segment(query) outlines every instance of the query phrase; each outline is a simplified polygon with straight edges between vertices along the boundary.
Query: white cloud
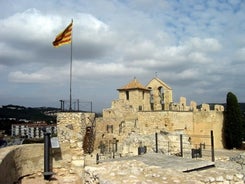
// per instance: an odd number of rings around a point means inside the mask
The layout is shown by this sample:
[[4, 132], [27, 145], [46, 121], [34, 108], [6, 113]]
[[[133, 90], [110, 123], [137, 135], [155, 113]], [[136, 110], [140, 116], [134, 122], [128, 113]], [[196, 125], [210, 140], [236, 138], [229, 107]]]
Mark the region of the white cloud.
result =
[[235, 59], [240, 63], [245, 62], [245, 46], [244, 48], [238, 49], [235, 54]]
[[76, 77], [83, 77], [85, 76], [87, 78], [96, 78], [107, 77], [105, 78], [111, 77], [124, 76], [142, 74], [145, 72], [143, 68], [137, 67], [127, 67], [121, 63], [100, 63], [102, 64], [89, 62], [85, 63], [75, 62], [74, 65], [74, 75], [76, 75]]
[[41, 83], [46, 81], [50, 79], [45, 75], [43, 75], [39, 73], [25, 73], [21, 71], [15, 71], [17, 72], [12, 72], [9, 74], [9, 78], [10, 82], [23, 83]]
[[218, 40], [217, 40], [213, 38], [207, 38], [203, 39], [196, 37], [190, 39], [188, 44], [191, 49], [204, 52], [215, 52], [219, 51], [222, 47]]
[[210, 60], [207, 56], [206, 57], [204, 53], [196, 52], [191, 52], [188, 56], [187, 58], [191, 61], [193, 62], [200, 63], [210, 63], [211, 59]]
[[35, 9], [29, 9], [21, 13], [17, 13], [7, 18], [0, 21], [0, 24], [2, 28], [0, 32], [0, 34], [10, 39], [22, 40], [37, 41], [47, 40], [47, 39], [51, 34], [54, 29], [54, 22], [57, 22], [56, 23], [60, 21], [58, 17], [54, 17], [49, 15], [42, 15], [41, 12]]

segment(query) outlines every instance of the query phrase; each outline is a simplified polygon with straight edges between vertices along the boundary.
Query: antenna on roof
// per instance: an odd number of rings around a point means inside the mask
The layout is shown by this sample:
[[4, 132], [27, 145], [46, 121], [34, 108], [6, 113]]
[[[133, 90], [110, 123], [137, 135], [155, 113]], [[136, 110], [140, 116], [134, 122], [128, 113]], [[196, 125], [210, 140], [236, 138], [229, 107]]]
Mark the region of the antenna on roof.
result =
[[158, 77], [158, 75], [156, 71], [155, 73], [155, 77]]

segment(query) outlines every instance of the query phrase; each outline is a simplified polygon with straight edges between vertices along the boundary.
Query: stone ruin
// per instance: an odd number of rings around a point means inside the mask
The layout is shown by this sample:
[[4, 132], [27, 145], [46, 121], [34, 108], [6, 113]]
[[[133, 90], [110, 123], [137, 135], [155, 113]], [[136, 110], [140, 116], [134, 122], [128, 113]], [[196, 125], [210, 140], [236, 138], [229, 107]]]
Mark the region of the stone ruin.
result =
[[[142, 85], [135, 77], [132, 81], [118, 89], [119, 95], [119, 99], [113, 100], [111, 107], [103, 110], [103, 116], [100, 118], [96, 118], [96, 137], [94, 145], [95, 153], [104, 154], [112, 153], [113, 147], [116, 146], [118, 155], [135, 155], [138, 153], [137, 148], [141, 146], [141, 145], [146, 146], [148, 151], [153, 151], [153, 146], [155, 132], [162, 136], [161, 132], [167, 132], [167, 135], [161, 137], [163, 142], [167, 140], [172, 145], [174, 145], [176, 134], [181, 134], [191, 140], [191, 142], [186, 139], [184, 144], [188, 146], [189, 151], [191, 147], [195, 147], [201, 143], [210, 144], [209, 140], [200, 136], [210, 136], [210, 130], [214, 131], [215, 137], [215, 148], [223, 148], [222, 137], [223, 113], [224, 107], [220, 105], [215, 105], [213, 110], [211, 110], [209, 104], [203, 104], [198, 108], [196, 101], [191, 101], [189, 106], [187, 105], [187, 101], [185, 97], [180, 97], [180, 101], [177, 103], [172, 100], [173, 93], [172, 88], [158, 78], [154, 77], [146, 86]], [[176, 154], [179, 144], [177, 141], [175, 150], [174, 148], [169, 149], [170, 154]], [[198, 137], [190, 137], [193, 135], [201, 135]], [[162, 148], [164, 153], [167, 151]]]

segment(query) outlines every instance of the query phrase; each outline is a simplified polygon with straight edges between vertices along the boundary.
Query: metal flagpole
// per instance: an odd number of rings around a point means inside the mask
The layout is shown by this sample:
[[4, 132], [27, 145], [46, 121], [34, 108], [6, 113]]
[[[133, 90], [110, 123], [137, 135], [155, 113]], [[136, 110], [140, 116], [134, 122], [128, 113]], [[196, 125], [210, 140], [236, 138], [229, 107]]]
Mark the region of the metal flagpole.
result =
[[[71, 32], [71, 48], [70, 63], [70, 99], [69, 110], [72, 111], [72, 36], [73, 38], [72, 34], [73, 30]], [[73, 25], [73, 19], [71, 20], [72, 22]]]

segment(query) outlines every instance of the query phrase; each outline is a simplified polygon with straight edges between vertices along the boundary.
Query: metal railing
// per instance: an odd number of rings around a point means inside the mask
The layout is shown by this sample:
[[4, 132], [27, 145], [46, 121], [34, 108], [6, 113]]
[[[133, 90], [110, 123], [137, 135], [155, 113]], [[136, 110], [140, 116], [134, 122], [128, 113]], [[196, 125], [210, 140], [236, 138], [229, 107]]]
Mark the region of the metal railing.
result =
[[76, 99], [71, 102], [68, 100], [59, 100], [60, 104], [60, 110], [66, 112], [66, 111], [70, 111], [87, 112], [92, 112], [93, 108], [93, 106], [92, 101], [82, 101], [78, 99]]

